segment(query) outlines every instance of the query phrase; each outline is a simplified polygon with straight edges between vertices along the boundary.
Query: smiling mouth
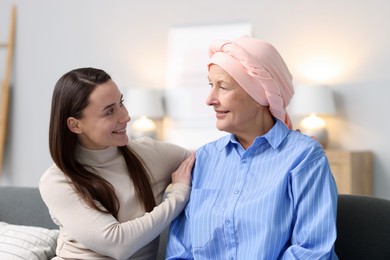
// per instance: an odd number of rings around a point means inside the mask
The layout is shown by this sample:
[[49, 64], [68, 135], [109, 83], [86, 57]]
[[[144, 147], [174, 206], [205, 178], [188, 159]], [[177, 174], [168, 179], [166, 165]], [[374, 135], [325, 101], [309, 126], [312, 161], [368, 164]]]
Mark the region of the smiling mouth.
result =
[[116, 134], [121, 134], [126, 133], [126, 128], [123, 129], [115, 131], [112, 132]]
[[229, 112], [225, 111], [214, 111], [218, 114], [226, 114]]

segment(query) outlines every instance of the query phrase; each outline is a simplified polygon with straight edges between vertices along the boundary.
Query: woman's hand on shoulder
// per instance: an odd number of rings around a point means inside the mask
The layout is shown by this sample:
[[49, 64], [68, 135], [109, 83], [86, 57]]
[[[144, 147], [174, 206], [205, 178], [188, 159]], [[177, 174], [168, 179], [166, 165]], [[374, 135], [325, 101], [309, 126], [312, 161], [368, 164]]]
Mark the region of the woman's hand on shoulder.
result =
[[191, 171], [193, 167], [195, 160], [195, 153], [192, 153], [188, 158], [184, 160], [176, 171], [172, 173], [172, 183], [181, 183], [191, 186]]

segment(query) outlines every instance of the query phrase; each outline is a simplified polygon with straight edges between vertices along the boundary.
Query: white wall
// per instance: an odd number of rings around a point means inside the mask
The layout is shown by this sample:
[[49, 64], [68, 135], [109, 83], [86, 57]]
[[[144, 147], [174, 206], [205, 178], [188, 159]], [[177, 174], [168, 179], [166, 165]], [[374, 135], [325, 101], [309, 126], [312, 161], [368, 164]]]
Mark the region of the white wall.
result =
[[[1, 0], [0, 5], [0, 42], [6, 38], [11, 4], [15, 3], [17, 7], [16, 47], [10, 117], [4, 169], [1, 185], [37, 186], [39, 177], [51, 163], [48, 147], [48, 125], [52, 89], [57, 79], [68, 70], [78, 67], [91, 66], [102, 68], [109, 72], [120, 87], [136, 86], [159, 87], [164, 85], [168, 31], [171, 26], [220, 24], [224, 23], [249, 22], [253, 24], [254, 36], [273, 43], [283, 55], [296, 81], [304, 83], [312, 82], [305, 73], [315, 66], [305, 67], [311, 59], [336, 61], [329, 76], [316, 83], [330, 84], [336, 95], [337, 115], [328, 120], [331, 126], [330, 138], [332, 147], [357, 150], [371, 150], [374, 154], [374, 192], [376, 196], [390, 198], [390, 143], [387, 138], [390, 131], [387, 103], [390, 97], [390, 53], [387, 48], [390, 44], [390, 18], [388, 14], [390, 3], [386, 0], [359, 1], [353, 0], [329, 0], [325, 1], [245, 0], [238, 1], [206, 0], [189, 1], [175, 0], [136, 1], [126, 0], [105, 1], [101, 0], [69, 0], [65, 1], [43, 0], [28, 1], [22, 0]], [[4, 69], [1, 62], [0, 73]], [[321, 67], [316, 71], [326, 71]]]

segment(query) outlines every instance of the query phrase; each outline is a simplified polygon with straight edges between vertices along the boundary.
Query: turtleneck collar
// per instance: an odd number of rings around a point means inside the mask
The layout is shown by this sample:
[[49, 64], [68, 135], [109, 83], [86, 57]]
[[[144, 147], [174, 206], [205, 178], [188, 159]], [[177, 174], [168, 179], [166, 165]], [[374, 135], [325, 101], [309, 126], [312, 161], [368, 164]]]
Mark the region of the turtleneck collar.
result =
[[119, 157], [120, 153], [119, 149], [115, 146], [111, 146], [107, 148], [100, 150], [91, 150], [87, 149], [79, 144], [78, 144], [76, 148], [76, 157], [80, 163], [88, 165], [94, 167], [100, 167], [107, 163], [112, 162], [115, 158]]

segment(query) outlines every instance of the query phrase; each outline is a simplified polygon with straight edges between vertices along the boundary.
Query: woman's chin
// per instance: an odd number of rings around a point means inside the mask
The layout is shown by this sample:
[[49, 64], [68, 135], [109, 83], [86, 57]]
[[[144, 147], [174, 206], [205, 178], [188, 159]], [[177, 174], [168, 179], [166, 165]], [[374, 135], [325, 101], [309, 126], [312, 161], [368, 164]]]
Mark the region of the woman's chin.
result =
[[217, 121], [216, 126], [216, 128], [220, 131], [226, 131], [227, 133], [227, 129], [225, 125], [225, 124], [222, 123]]
[[116, 146], [123, 146], [127, 145], [129, 141], [129, 137], [126, 135], [127, 136], [123, 136], [120, 141], [118, 141]]

